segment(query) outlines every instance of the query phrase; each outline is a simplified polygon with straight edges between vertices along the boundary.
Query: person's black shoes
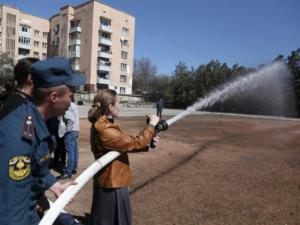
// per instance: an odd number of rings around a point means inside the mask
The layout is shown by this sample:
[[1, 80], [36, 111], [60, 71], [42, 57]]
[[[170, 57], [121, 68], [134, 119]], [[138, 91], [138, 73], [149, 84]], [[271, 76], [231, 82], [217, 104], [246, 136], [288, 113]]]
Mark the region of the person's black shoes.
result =
[[66, 172], [62, 174], [61, 175], [56, 177], [58, 179], [68, 179], [72, 177], [72, 174], [66, 173]]
[[77, 170], [73, 170], [71, 173], [73, 174], [71, 175], [76, 175], [77, 174]]

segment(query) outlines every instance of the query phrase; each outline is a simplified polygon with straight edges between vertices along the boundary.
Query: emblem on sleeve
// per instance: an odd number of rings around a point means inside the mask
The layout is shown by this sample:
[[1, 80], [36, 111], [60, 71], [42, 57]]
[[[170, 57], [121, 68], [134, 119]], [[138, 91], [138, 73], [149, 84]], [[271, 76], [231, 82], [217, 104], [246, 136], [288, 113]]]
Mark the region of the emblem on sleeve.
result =
[[30, 164], [31, 161], [29, 157], [22, 155], [20, 156], [16, 156], [10, 159], [9, 162], [9, 177], [14, 180], [16, 181], [20, 181], [23, 180], [28, 177], [31, 171]]

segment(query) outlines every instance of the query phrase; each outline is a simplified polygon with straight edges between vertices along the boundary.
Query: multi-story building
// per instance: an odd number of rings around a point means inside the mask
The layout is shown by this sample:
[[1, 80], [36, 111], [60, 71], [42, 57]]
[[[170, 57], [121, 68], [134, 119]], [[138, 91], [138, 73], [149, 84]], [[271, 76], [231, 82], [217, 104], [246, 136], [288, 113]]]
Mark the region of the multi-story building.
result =
[[132, 75], [133, 61], [134, 41], [135, 19], [133, 16], [113, 8], [96, 0], [92, 0], [77, 6], [72, 6], [68, 5], [61, 8], [59, 13], [50, 18], [50, 38], [48, 50], [49, 57], [58, 56], [64, 56], [69, 58], [74, 69], [86, 74], [86, 81], [85, 90], [89, 91], [93, 91], [97, 89], [108, 88], [115, 89], [118, 93], [125, 94], [132, 94]]
[[26, 57], [33, 57], [41, 59], [47, 59], [47, 49], [49, 26], [49, 21], [45, 19], [30, 15], [23, 12], [19, 9], [8, 5], [0, 4], [0, 52], [5, 52], [9, 54], [15, 61], [15, 62], [19, 59]]

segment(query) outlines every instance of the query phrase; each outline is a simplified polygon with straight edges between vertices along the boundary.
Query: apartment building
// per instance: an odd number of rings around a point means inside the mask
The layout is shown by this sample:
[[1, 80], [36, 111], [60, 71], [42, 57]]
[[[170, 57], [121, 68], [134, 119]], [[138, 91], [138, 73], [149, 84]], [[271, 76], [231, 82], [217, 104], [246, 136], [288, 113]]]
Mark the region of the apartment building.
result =
[[119, 94], [132, 94], [132, 79], [133, 59], [134, 45], [135, 17], [95, 0], [92, 0], [77, 6], [68, 5], [61, 8], [59, 13], [50, 18], [50, 38], [48, 48], [48, 54], [50, 57], [57, 56], [64, 56], [69, 58], [74, 69], [86, 75], [86, 80], [85, 91], [92, 91], [105, 88], [115, 89]]
[[41, 59], [46, 59], [47, 57], [48, 33], [49, 31], [49, 20], [30, 15], [23, 12], [19, 9], [14, 7], [2, 4], [0, 6], [0, 52], [5, 52], [9, 54], [16, 62], [20, 59], [26, 57], [33, 57]]

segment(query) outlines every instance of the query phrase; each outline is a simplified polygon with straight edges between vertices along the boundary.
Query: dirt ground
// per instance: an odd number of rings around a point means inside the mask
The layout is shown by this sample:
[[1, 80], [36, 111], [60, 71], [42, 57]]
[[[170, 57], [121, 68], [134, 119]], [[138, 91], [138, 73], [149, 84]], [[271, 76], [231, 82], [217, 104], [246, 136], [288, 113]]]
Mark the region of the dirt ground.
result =
[[[131, 154], [130, 159], [134, 180], [130, 187], [133, 212], [133, 220], [135, 225], [235, 225], [241, 224], [254, 225], [300, 225], [300, 122], [278, 120], [246, 118], [229, 116], [207, 115], [196, 115], [186, 117], [171, 126], [168, 131], [160, 133], [160, 145], [152, 152]], [[90, 180], [77, 195], [72, 204], [65, 209], [87, 224], [91, 206], [92, 184]], [[90, 151], [89, 140], [89, 129], [90, 125], [87, 120], [81, 120], [79, 173], [89, 166], [94, 161]], [[123, 117], [116, 121], [126, 131], [134, 135], [145, 125], [144, 117]]]

